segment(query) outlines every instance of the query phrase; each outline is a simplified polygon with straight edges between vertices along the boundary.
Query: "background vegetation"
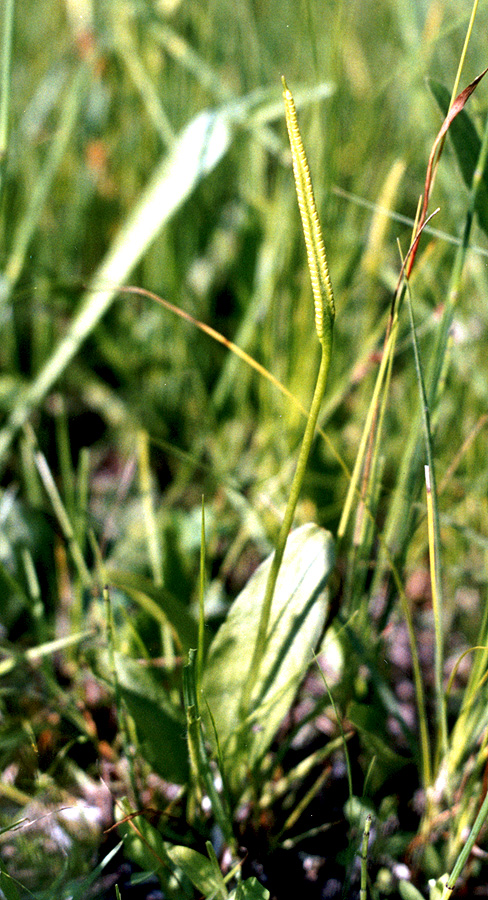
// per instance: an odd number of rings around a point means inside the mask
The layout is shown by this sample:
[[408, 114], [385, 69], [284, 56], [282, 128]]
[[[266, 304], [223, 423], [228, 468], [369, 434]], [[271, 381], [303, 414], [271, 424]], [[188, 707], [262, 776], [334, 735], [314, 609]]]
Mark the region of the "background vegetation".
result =
[[[225, 874], [244, 848], [240, 882], [262, 897], [254, 877], [274, 896], [358, 896], [427, 896], [429, 880], [450, 872], [485, 795], [486, 657], [486, 633], [488, 347], [486, 184], [475, 195], [469, 184], [475, 168], [461, 154], [470, 132], [462, 129], [456, 149], [448, 137], [436, 175], [432, 204], [441, 209], [422, 239], [410, 282], [419, 352], [426, 371], [440, 532], [436, 573], [444, 587], [440, 623], [432, 615], [424, 473], [426, 455], [410, 318], [403, 302], [369, 475], [363, 481], [370, 517], [353, 498], [353, 514], [342, 529], [341, 517], [375, 384], [402, 253], [407, 251], [431, 148], [443, 119], [439, 81], [451, 95], [472, 9], [460, 0], [348, 0], [205, 0], [4, 1], [1, 188], [0, 501], [1, 674], [0, 725], [1, 888], [8, 900], [29, 890], [37, 897], [131, 896], [137, 870], [166, 896], [228, 896], [217, 875], [170, 851], [180, 845], [207, 855], [210, 838]], [[281, 74], [295, 95], [336, 297], [333, 357], [319, 424], [295, 523], [315, 522], [334, 535], [337, 559], [328, 590], [332, 620], [319, 656], [331, 696], [314, 663], [295, 703], [251, 779], [230, 777], [225, 810], [206, 800], [216, 775], [217, 746], [190, 771], [184, 724], [192, 700], [190, 677], [183, 701], [181, 668], [196, 635], [201, 595], [209, 640], [260, 561], [271, 552], [283, 516], [305, 420], [299, 408], [269, 379], [176, 310], [208, 325], [246, 352], [308, 409], [319, 363], [309, 279], [282, 105]], [[479, 5], [458, 89], [466, 85], [487, 65], [488, 12]], [[471, 896], [486, 895], [482, 836], [463, 873]], [[486, 125], [487, 87], [483, 80], [465, 108], [480, 141]], [[412, 615], [425, 694], [423, 711], [415, 691], [405, 610]], [[366, 813], [372, 814], [368, 878], [358, 856]], [[477, 208], [459, 278], [459, 249], [471, 203]], [[430, 736], [429, 775], [419, 732], [423, 712]], [[447, 697], [444, 734], [435, 664]], [[153, 811], [109, 832], [113, 822], [144, 809]], [[154, 297], [125, 290], [132, 285], [151, 292], [178, 308], [165, 308]], [[202, 494], [205, 506], [205, 555], [202, 559]], [[202, 655], [190, 672], [200, 685]], [[11, 69], [8, 42], [13, 14]]]

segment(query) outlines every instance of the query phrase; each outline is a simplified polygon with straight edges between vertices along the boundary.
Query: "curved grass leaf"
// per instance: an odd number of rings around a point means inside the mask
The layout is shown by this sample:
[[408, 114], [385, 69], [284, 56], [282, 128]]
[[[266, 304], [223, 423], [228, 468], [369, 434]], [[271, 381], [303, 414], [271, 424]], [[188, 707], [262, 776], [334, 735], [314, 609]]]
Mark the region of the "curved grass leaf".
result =
[[[247, 770], [256, 765], [268, 748], [281, 722], [291, 706], [297, 689], [310, 662], [323, 629], [328, 609], [328, 599], [324, 590], [334, 562], [334, 546], [331, 534], [311, 523], [295, 530], [289, 537], [278, 578], [268, 631], [269, 637], [256, 682], [254, 711], [250, 720], [240, 721], [241, 700], [256, 639], [256, 632], [272, 557], [268, 558], [257, 570], [236, 600], [211, 645], [202, 680], [202, 692], [214, 719], [226, 775], [231, 789], [237, 795], [242, 790]], [[209, 714], [202, 703], [202, 714], [205, 718], [208, 739], [213, 740], [213, 729]]]
[[222, 874], [215, 868], [210, 859], [198, 852], [183, 845], [172, 845], [165, 843], [165, 850], [172, 863], [182, 870], [199, 892], [206, 897], [227, 898], [228, 894]]
[[[119, 290], [158, 234], [197, 186], [217, 165], [230, 147], [236, 126], [245, 127], [255, 132], [278, 114], [279, 107], [272, 103], [263, 103], [272, 92], [265, 90], [226, 104], [215, 110], [205, 110], [195, 116], [178, 135], [170, 152], [156, 169], [153, 175], [101, 263], [80, 303], [80, 307], [67, 332], [39, 372], [34, 381], [21, 393], [0, 433], [0, 470], [14, 439], [33, 411], [45, 398], [112, 303]], [[333, 89], [330, 84], [324, 83], [303, 91], [299, 101], [304, 105], [331, 94]], [[253, 113], [259, 101], [263, 105], [253, 119]]]
[[33, 410], [45, 397], [110, 306], [119, 289], [163, 227], [204, 177], [212, 171], [230, 146], [231, 132], [228, 110], [224, 109], [215, 112], [204, 111], [191, 120], [179, 137], [171, 151], [158, 167], [93, 278], [88, 290], [82, 299], [79, 310], [68, 331], [35, 379], [15, 405], [6, 426], [0, 434], [0, 464], [12, 441]]
[[255, 877], [250, 877], [244, 881], [240, 882], [230, 896], [228, 900], [268, 900], [270, 894], [268, 890], [261, 885]]
[[2, 893], [6, 900], [20, 900], [20, 895], [18, 891], [15, 883], [11, 877], [7, 874], [0, 870], [0, 889]]
[[139, 740], [141, 753], [159, 775], [167, 780], [177, 784], [185, 784], [189, 776], [189, 766], [185, 724], [185, 719], [180, 709], [173, 705], [165, 689], [154, 673], [138, 662], [120, 653], [115, 653], [115, 665], [119, 690], [135, 723]]
[[174, 865], [169, 858], [167, 851], [171, 846], [164, 841], [160, 832], [142, 815], [133, 816], [128, 800], [122, 800], [118, 806], [120, 813], [124, 814], [124, 819], [118, 823], [118, 829], [124, 841], [124, 853], [138, 865], [144, 871], [155, 873], [159, 879], [165, 896], [170, 900], [193, 900], [194, 896], [193, 888], [180, 869], [175, 871]]
[[398, 888], [399, 893], [402, 900], [424, 900], [423, 896], [417, 888], [409, 882], [405, 880], [401, 880], [399, 883]]
[[[481, 142], [474, 124], [465, 109], [462, 109], [452, 121], [449, 128], [449, 132], [463, 180], [468, 188], [471, 189], [474, 175], [477, 166], [481, 148]], [[483, 231], [488, 235], [488, 171], [485, 166], [477, 191], [475, 206], [479, 224]], [[450, 101], [450, 94], [447, 88], [441, 83], [433, 79], [429, 79], [429, 86], [436, 101], [443, 115], [447, 115]]]
[[198, 645], [198, 625], [195, 619], [188, 610], [165, 589], [157, 586], [144, 577], [134, 573], [123, 571], [109, 571], [105, 573], [105, 578], [109, 586], [117, 587], [130, 596], [137, 604], [162, 625], [170, 624], [183, 650], [186, 651]]

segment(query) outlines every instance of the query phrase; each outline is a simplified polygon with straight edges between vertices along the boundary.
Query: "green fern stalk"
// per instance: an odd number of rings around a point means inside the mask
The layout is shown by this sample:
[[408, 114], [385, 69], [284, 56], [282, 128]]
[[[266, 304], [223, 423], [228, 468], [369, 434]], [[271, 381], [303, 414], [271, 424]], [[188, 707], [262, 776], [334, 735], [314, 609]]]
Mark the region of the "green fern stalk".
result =
[[280, 529], [267, 583], [259, 622], [254, 650], [241, 702], [241, 715], [246, 718], [250, 710], [253, 690], [265, 651], [273, 598], [279, 571], [282, 562], [288, 535], [291, 528], [313, 440], [318, 417], [325, 390], [330, 362], [335, 311], [334, 300], [320, 224], [316, 207], [308, 164], [298, 125], [295, 106], [292, 95], [283, 79], [284, 97], [286, 121], [291, 149], [295, 183], [305, 242], [314, 301], [316, 330], [321, 346], [321, 360], [314, 393], [283, 521]]

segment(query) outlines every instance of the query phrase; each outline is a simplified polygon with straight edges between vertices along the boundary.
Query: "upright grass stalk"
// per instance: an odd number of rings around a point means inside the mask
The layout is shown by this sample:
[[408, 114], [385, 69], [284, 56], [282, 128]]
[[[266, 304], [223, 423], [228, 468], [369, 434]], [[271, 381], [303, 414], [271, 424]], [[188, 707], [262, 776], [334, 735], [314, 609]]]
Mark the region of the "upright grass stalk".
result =
[[[163, 566], [158, 529], [152, 496], [152, 488], [149, 455], [149, 439], [146, 431], [140, 430], [137, 436], [137, 452], [143, 517], [149, 556], [154, 584], [158, 587], [162, 587], [164, 582], [163, 573]], [[162, 624], [161, 637], [163, 652], [168, 669], [173, 669], [175, 662], [175, 654], [173, 638], [169, 623]]]
[[[421, 213], [419, 205], [418, 220], [414, 228], [412, 243], [402, 265], [395, 292], [393, 296], [380, 365], [370, 405], [366, 419], [347, 495], [338, 529], [338, 541], [344, 540], [354, 498], [359, 494], [362, 506], [371, 515], [366, 495], [371, 467], [371, 462], [375, 463], [374, 454], [380, 439], [384, 411], [399, 323], [398, 313], [405, 293], [404, 273], [411, 270], [411, 265], [418, 247], [420, 236], [433, 215], [427, 217], [425, 204]], [[388, 558], [399, 594], [408, 631], [411, 653], [420, 730], [420, 738], [423, 784], [426, 791], [431, 787], [432, 773], [425, 701], [422, 677], [411, 611], [387, 544], [383, 543], [383, 551]], [[363, 488], [359, 491], [359, 479], [364, 465]], [[427, 176], [426, 183], [427, 194], [430, 186], [430, 180]], [[434, 156], [434, 150], [431, 154], [431, 161]]]
[[108, 665], [113, 687], [117, 719], [125, 755], [128, 765], [129, 778], [134, 798], [139, 801], [139, 792], [134, 765], [134, 753], [127, 716], [127, 710], [124, 704], [116, 664], [116, 641], [112, 603], [109, 588], [106, 584], [103, 588], [103, 599], [105, 608], [107, 649], [108, 653]]
[[305, 242], [314, 302], [316, 331], [321, 345], [321, 358], [318, 376], [284, 516], [271, 564], [263, 601], [254, 650], [241, 702], [241, 713], [244, 719], [250, 710], [253, 691], [265, 651], [273, 598], [289, 532], [291, 528], [315, 432], [318, 417], [325, 390], [330, 363], [335, 306], [319, 219], [315, 202], [309, 169], [298, 125], [295, 106], [292, 95], [283, 77], [283, 92], [287, 128], [290, 143], [297, 196]]
[[[371, 522], [373, 514], [368, 503], [368, 491], [370, 491], [371, 476], [376, 467], [385, 410], [399, 325], [399, 309], [404, 295], [403, 272], [417, 244], [417, 240], [430, 217], [418, 228], [414, 226], [413, 239], [407, 255], [403, 264], [392, 301], [390, 315], [387, 326], [383, 353], [361, 439], [351, 479], [338, 530], [338, 541], [344, 540], [354, 498], [359, 494], [360, 504], [356, 526], [356, 534], [358, 542], [362, 540], [361, 520], [365, 511]], [[398, 593], [407, 628], [411, 653], [417, 707], [419, 722], [421, 770], [424, 789], [427, 793], [432, 782], [431, 754], [423, 683], [414, 627], [411, 611], [397, 568], [387, 546], [379, 535], [383, 551], [387, 556]], [[359, 479], [363, 469], [362, 487], [360, 492]]]
[[[52, 506], [55, 515], [64, 537], [67, 543], [83, 589], [88, 590], [93, 589], [93, 579], [88, 569], [78, 542], [76, 532], [59, 492], [46, 458], [43, 453], [39, 450], [35, 436], [31, 429], [26, 426], [26, 432], [30, 442], [32, 455], [41, 481]], [[81, 608], [73, 616], [75, 629], [81, 628], [82, 620]]]
[[230, 848], [235, 849], [235, 841], [233, 835], [231, 818], [226, 805], [225, 797], [221, 796], [216, 789], [214, 775], [207, 752], [205, 744], [197, 694], [196, 673], [196, 650], [190, 649], [188, 656], [188, 662], [183, 671], [183, 681], [184, 701], [186, 710], [188, 746], [192, 771], [197, 783], [202, 783], [212, 804], [213, 813]]
[[441, 751], [443, 763], [448, 759], [448, 738], [446, 706], [442, 680], [443, 666], [443, 635], [442, 628], [443, 606], [443, 596], [441, 572], [440, 541], [440, 531], [434, 461], [433, 456], [429, 406], [428, 406], [414, 318], [411, 294], [408, 283], [406, 294], [410, 320], [413, 347], [421, 404], [427, 463], [425, 467], [425, 475], [427, 495], [427, 515], [430, 559], [432, 601], [434, 618], [435, 644], [435, 661], [436, 713], [439, 745], [437, 751]]
[[474, 732], [479, 730], [483, 723], [480, 719], [480, 713], [479, 706], [476, 702], [477, 695], [488, 677], [487, 667], [488, 661], [488, 603], [485, 598], [482, 621], [480, 626], [477, 646], [469, 649], [476, 652], [464, 693], [461, 707], [451, 734], [448, 775], [457, 771], [465, 752], [466, 748], [473, 740]]
[[440, 393], [445, 384], [446, 371], [450, 361], [450, 344], [448, 339], [455, 307], [459, 293], [459, 288], [469, 245], [476, 207], [478, 194], [488, 162], [488, 117], [487, 115], [478, 159], [473, 175], [470, 194], [461, 243], [456, 254], [450, 286], [447, 308], [449, 316], [446, 320], [441, 336], [444, 342], [445, 351], [437, 383]]
[[54, 420], [58, 458], [59, 462], [60, 476], [66, 509], [69, 516], [74, 521], [76, 508], [75, 497], [75, 480], [71, 450], [69, 428], [66, 406], [62, 397], [56, 397], [56, 401], [54, 405]]
[[359, 482], [362, 468], [372, 427], [376, 416], [377, 407], [392, 354], [395, 346], [398, 329], [398, 319], [395, 319], [385, 345], [372, 396], [355, 461], [346, 499], [343, 508], [338, 528], [337, 535], [339, 542], [344, 539], [355, 498], [361, 496]]
[[[462, 239], [457, 249], [443, 313], [427, 368], [426, 385], [427, 406], [431, 410], [435, 409], [443, 385], [449, 357], [449, 337], [471, 234], [477, 195], [486, 163], [488, 148], [488, 119], [487, 122], [478, 161], [473, 177], [469, 203], [464, 225]], [[394, 558], [403, 553], [406, 542], [406, 528], [410, 518], [406, 505], [416, 496], [420, 482], [419, 475], [419, 463], [421, 451], [421, 439], [416, 428], [412, 427], [406, 449], [396, 492], [396, 498], [390, 509], [384, 532], [386, 544], [391, 548]], [[486, 69], [458, 95], [455, 102], [451, 106], [432, 148], [426, 179], [422, 209], [426, 211], [432, 184], [433, 175], [443, 146], [443, 140], [453, 119], [464, 107], [469, 97], [485, 73]], [[377, 569], [379, 578], [383, 567], [380, 564]], [[407, 278], [411, 272], [412, 264], [407, 267]]]
[[[411, 262], [413, 256], [416, 251], [420, 237], [432, 215], [418, 226], [415, 222], [412, 242], [402, 265], [396, 288], [392, 298], [390, 313], [387, 324], [382, 355], [373, 393], [365, 423], [352, 474], [337, 533], [339, 542], [344, 539], [347, 527], [352, 510], [352, 504], [357, 494], [364, 503], [364, 487], [361, 491], [358, 486], [362, 469], [365, 465], [365, 473], [363, 477], [363, 486], [369, 478], [370, 464], [374, 445], [378, 442], [381, 432], [381, 425], [384, 413], [384, 402], [389, 384], [398, 331], [399, 319], [398, 315], [405, 291], [404, 282], [404, 272]], [[383, 392], [383, 409], [379, 412], [380, 399], [384, 381], [387, 387]], [[367, 452], [368, 443], [370, 448]]]
[[443, 597], [440, 564], [440, 538], [439, 519], [434, 469], [428, 463], [425, 467], [425, 474], [427, 505], [427, 514], [432, 602], [434, 621], [435, 645], [435, 657], [434, 661], [437, 717], [439, 744], [438, 751], [442, 750], [442, 761], [446, 762], [448, 751], [447, 726], [447, 717], [445, 699], [442, 680], [443, 666], [443, 634], [442, 625]]
[[3, 30], [0, 69], [0, 198], [3, 192], [4, 174], [8, 143], [9, 113], [10, 107], [10, 88], [14, 10], [15, 0], [5, 0], [3, 16]]
[[199, 571], [199, 607], [198, 630], [198, 640], [196, 670], [196, 687], [197, 697], [199, 697], [203, 672], [204, 659], [205, 631], [205, 612], [204, 608], [205, 584], [206, 537], [205, 532], [205, 507], [204, 498], [202, 494], [201, 536], [200, 564]]
[[464, 42], [452, 91], [451, 106], [458, 91], [461, 75], [464, 65], [470, 40], [473, 32], [474, 22], [479, 4], [479, 0], [474, 0], [466, 33]]
[[126, 68], [130, 77], [140, 94], [149, 117], [164, 146], [169, 149], [174, 145], [176, 137], [170, 121], [163, 106], [159, 93], [156, 89], [143, 64], [125, 22], [122, 24], [115, 15], [113, 21], [116, 28], [116, 39], [114, 43], [114, 47]]
[[369, 836], [371, 827], [372, 819], [371, 813], [366, 816], [363, 834], [361, 849], [361, 873], [360, 896], [360, 900], [367, 900], [367, 871], [368, 849]]
[[80, 115], [85, 107], [86, 99], [91, 83], [91, 69], [89, 61], [82, 61], [76, 70], [64, 95], [64, 100], [59, 119], [58, 127], [34, 189], [31, 194], [26, 211], [13, 234], [11, 249], [6, 264], [4, 274], [6, 283], [1, 305], [6, 305], [20, 277], [31, 243], [45, 207], [46, 202], [65, 153], [71, 141]]
[[444, 888], [441, 900], [449, 900], [454, 890], [458, 879], [472, 851], [478, 836], [488, 816], [488, 792], [484, 799], [469, 835], [458, 857]]

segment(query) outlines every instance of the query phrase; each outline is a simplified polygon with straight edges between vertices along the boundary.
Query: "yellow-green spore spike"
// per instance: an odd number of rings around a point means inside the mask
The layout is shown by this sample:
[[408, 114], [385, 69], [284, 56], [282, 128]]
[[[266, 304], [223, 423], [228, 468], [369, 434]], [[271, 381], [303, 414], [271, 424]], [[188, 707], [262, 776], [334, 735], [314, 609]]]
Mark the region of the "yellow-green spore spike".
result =
[[286, 121], [291, 150], [294, 175], [299, 209], [301, 217], [314, 300], [316, 329], [320, 342], [330, 344], [335, 311], [333, 293], [327, 263], [320, 223], [316, 207], [308, 164], [299, 129], [293, 97], [285, 81], [282, 77]]

